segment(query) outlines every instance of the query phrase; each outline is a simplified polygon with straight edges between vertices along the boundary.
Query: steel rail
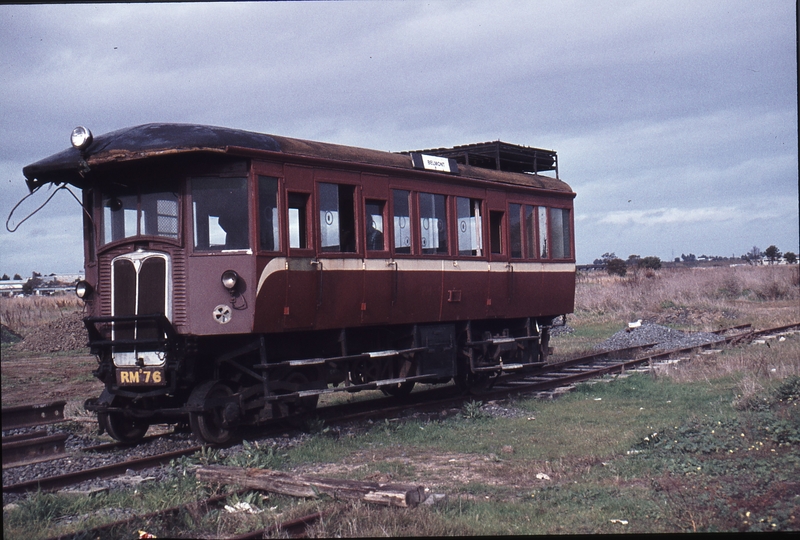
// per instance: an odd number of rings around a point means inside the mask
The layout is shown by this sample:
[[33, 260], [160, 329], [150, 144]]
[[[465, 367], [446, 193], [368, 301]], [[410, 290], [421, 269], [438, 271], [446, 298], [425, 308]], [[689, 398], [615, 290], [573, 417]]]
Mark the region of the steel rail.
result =
[[186, 503], [174, 506], [166, 509], [133, 516], [86, 530], [63, 534], [58, 536], [48, 538], [47, 540], [65, 540], [78, 537], [87, 538], [101, 538], [115, 529], [128, 526], [144, 520], [162, 519], [175, 516], [183, 511], [187, 511], [191, 514], [195, 515], [199, 515], [203, 510], [207, 511], [210, 506], [218, 505], [226, 500], [231, 496], [237, 494], [241, 494], [250, 490], [240, 490], [236, 492], [217, 495], [203, 500]]
[[51, 403], [41, 404], [24, 405], [8, 407], [2, 409], [2, 430], [8, 430], [27, 427], [31, 427], [60, 422], [64, 421], [64, 407], [67, 401], [56, 401]]
[[12, 493], [18, 493], [41, 490], [47, 491], [77, 484], [84, 481], [101, 478], [106, 478], [123, 474], [129, 469], [136, 471], [165, 464], [173, 459], [192, 454], [202, 449], [202, 446], [192, 446], [192, 447], [142, 458], [138, 458], [104, 466], [48, 477], [3, 486], [3, 492]]
[[2, 438], [2, 469], [4, 469], [57, 459], [65, 456], [65, 442], [68, 437], [65, 433], [48, 434], [47, 430], [38, 430], [31, 433], [23, 434]]
[[315, 523], [328, 514], [325, 512], [318, 512], [294, 519], [278, 523], [267, 528], [238, 535], [228, 537], [229, 540], [255, 540], [263, 538], [269, 535], [273, 535], [277, 533], [285, 533], [294, 538], [302, 538], [306, 537], [306, 532], [309, 526]]

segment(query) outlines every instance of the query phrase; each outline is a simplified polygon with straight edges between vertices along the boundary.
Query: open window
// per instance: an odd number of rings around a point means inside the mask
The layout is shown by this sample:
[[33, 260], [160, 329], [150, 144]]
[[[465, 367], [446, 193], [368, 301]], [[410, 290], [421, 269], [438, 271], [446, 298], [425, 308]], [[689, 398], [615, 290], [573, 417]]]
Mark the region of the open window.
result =
[[498, 211], [490, 211], [490, 248], [492, 254], [503, 254], [502, 235], [502, 229], [504, 216], [504, 212]]
[[289, 192], [287, 196], [288, 202], [289, 249], [308, 249], [307, 218], [307, 210], [309, 195], [304, 193], [295, 193]]
[[247, 178], [230, 178], [204, 177], [191, 179], [194, 237], [194, 248], [200, 251], [223, 250], [244, 250], [249, 248], [249, 217], [247, 199]]

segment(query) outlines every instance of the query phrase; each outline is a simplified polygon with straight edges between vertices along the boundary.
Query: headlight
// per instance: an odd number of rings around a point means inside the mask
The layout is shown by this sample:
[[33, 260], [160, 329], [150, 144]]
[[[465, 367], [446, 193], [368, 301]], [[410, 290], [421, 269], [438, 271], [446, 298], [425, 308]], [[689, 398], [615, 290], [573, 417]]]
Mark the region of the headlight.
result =
[[233, 292], [236, 287], [239, 280], [239, 276], [235, 271], [231, 270], [227, 270], [222, 274], [221, 281], [223, 286], [230, 291]]
[[82, 299], [86, 299], [90, 295], [92, 291], [91, 285], [86, 281], [81, 280], [77, 283], [75, 288], [75, 292], [78, 297]]
[[93, 139], [92, 133], [89, 129], [82, 126], [78, 126], [72, 131], [70, 139], [72, 146], [79, 150], [83, 150], [90, 145]]

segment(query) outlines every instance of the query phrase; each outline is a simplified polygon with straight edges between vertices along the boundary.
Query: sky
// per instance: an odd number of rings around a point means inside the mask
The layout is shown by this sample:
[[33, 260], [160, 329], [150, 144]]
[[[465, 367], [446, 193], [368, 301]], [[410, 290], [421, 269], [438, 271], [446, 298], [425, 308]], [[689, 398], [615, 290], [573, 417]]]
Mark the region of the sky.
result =
[[[81, 124], [97, 135], [150, 121], [207, 124], [388, 151], [443, 147], [496, 140], [557, 151], [560, 177], [575, 190], [575, 228], [577, 263], [586, 265], [609, 251], [624, 259], [633, 254], [671, 260], [684, 254], [734, 256], [775, 245], [782, 251], [800, 252], [798, 205], [798, 126], [796, 4], [794, 0], [580, 0], [410, 1], [0, 5], [0, 216], [6, 220], [13, 206], [28, 193], [21, 168], [69, 147], [69, 133]], [[0, 274], [77, 273], [83, 268], [80, 205], [63, 190], [26, 222], [19, 222], [51, 195], [44, 187], [20, 205], [8, 223], [16, 232], [0, 227]]]

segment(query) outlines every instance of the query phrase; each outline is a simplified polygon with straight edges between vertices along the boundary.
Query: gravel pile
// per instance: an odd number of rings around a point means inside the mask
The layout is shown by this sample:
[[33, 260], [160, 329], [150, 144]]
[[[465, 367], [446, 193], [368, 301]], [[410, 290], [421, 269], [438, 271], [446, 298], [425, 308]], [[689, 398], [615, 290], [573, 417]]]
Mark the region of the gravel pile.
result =
[[720, 336], [712, 333], [698, 332], [689, 333], [648, 322], [642, 322], [640, 327], [626, 329], [616, 333], [608, 339], [594, 347], [595, 350], [604, 351], [651, 344], [657, 344], [654, 348], [658, 350], [666, 350], [699, 346], [721, 340]]
[[88, 340], [88, 334], [82, 320], [83, 315], [78, 312], [66, 315], [49, 323], [29, 332], [23, 336], [23, 341], [14, 345], [14, 350], [37, 352], [47, 352], [70, 351], [86, 348]]

